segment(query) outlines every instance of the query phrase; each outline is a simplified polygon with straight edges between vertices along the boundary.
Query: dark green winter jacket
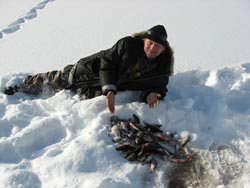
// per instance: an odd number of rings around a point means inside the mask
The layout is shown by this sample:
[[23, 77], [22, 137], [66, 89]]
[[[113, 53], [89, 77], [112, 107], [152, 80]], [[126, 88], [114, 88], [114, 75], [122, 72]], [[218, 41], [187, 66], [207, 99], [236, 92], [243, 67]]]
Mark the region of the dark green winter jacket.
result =
[[91, 98], [97, 95], [106, 93], [111, 90], [115, 92], [128, 90], [133, 91], [142, 91], [142, 100], [145, 101], [147, 95], [151, 92], [155, 92], [160, 93], [163, 98], [166, 94], [168, 81], [171, 74], [171, 67], [173, 63], [173, 53], [169, 45], [167, 46], [165, 52], [153, 60], [149, 60], [144, 52], [143, 45], [143, 40], [137, 37], [126, 37], [121, 39], [111, 48], [97, 53], [79, 60], [73, 67], [70, 74], [69, 82], [71, 83], [72, 87], [78, 90], [83, 90], [83, 94], [86, 94], [87, 89], [94, 88], [94, 93], [87, 95], [87, 98]]

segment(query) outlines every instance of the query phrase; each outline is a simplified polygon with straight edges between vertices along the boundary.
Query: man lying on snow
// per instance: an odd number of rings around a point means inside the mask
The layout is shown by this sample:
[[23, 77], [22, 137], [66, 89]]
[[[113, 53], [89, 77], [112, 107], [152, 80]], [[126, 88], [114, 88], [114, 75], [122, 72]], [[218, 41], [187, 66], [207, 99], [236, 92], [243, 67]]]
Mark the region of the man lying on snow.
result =
[[63, 89], [69, 89], [87, 99], [102, 95], [106, 95], [107, 105], [108, 109], [112, 114], [114, 112], [115, 98], [117, 91], [122, 91], [126, 90], [135, 91], [142, 91], [141, 100], [148, 103], [150, 108], [157, 106], [161, 100], [165, 97], [167, 90], [167, 86], [169, 77], [173, 72], [173, 52], [167, 40], [167, 33], [163, 25], [157, 25], [143, 32], [133, 34], [133, 35], [121, 39], [111, 48], [81, 59], [76, 64], [66, 66], [60, 71], [51, 71], [46, 73], [42, 73], [27, 77], [21, 85], [10, 86], [6, 85], [3, 90], [5, 94], [11, 95], [19, 91], [30, 94], [39, 94], [43, 92], [43, 87], [48, 86], [55, 91], [59, 91]]

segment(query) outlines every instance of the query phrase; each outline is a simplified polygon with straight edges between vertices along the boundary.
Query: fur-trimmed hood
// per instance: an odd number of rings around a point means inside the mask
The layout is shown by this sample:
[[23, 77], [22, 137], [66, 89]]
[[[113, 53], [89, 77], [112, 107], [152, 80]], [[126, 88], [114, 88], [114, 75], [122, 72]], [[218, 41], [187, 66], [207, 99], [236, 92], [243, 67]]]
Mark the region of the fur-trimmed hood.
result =
[[[166, 49], [166, 53], [170, 53], [171, 57], [170, 66], [170, 75], [171, 77], [174, 73], [174, 51], [172, 47], [170, 45], [168, 41], [166, 41], [166, 43], [164, 45]], [[134, 33], [130, 36], [137, 39], [139, 39], [144, 40], [142, 39], [147, 38], [146, 35], [147, 37], [148, 30], [145, 31]]]

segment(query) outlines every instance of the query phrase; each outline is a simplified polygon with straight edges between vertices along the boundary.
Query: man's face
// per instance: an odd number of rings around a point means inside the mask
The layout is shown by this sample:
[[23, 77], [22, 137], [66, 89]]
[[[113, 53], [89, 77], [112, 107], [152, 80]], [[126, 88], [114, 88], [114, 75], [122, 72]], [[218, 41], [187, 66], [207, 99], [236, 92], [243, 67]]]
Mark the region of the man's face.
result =
[[160, 55], [165, 49], [165, 47], [163, 45], [153, 41], [149, 39], [145, 38], [144, 41], [144, 51], [146, 55], [149, 59], [153, 59]]

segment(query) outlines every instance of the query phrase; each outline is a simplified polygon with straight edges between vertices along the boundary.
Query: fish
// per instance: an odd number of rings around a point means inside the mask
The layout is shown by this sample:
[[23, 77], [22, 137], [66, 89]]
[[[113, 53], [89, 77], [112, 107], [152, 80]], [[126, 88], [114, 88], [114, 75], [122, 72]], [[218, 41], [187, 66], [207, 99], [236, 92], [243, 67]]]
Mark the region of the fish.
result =
[[114, 125], [113, 127], [112, 125], [111, 132], [114, 137], [121, 137], [120, 130], [119, 132], [119, 127], [117, 125]]
[[142, 164], [149, 164], [150, 172], [154, 172], [157, 166], [157, 159], [164, 161], [165, 163], [170, 162], [179, 164], [183, 164], [184, 162], [192, 160], [195, 156], [194, 151], [190, 150], [187, 145], [191, 141], [191, 137], [189, 136], [184, 139], [179, 137], [177, 133], [164, 132], [161, 128], [162, 125], [156, 124], [150, 124], [143, 121], [143, 125], [137, 115], [133, 114], [133, 117], [130, 119], [122, 119], [116, 116], [111, 116], [111, 124], [109, 129], [108, 135], [114, 137], [112, 138], [115, 143], [115, 149], [121, 153], [123, 157], [129, 161], [136, 161]]
[[130, 160], [128, 161], [133, 161], [137, 159], [137, 157], [136, 153], [133, 152], [127, 156], [126, 159]]
[[162, 149], [166, 151], [167, 154], [171, 155], [176, 153], [176, 152], [175, 148], [170, 146], [170, 145], [165, 144], [161, 142], [158, 143]]
[[146, 129], [150, 129], [150, 132], [154, 132], [152, 133], [158, 132], [162, 133], [164, 132], [160, 129], [161, 125], [154, 124], [154, 125], [144, 122], [144, 123], [146, 126], [145, 127]]
[[134, 114], [133, 115], [133, 119], [136, 124], [140, 124], [140, 120], [138, 116]]
[[131, 128], [137, 131], [140, 131], [140, 129], [136, 126], [137, 125], [131, 122], [129, 122], [130, 128]]
[[118, 124], [122, 121], [116, 116], [111, 116], [111, 126], [113, 126]]
[[151, 136], [144, 134], [143, 136], [143, 140], [146, 142], [154, 142], [154, 140]]
[[169, 135], [158, 132], [152, 134], [158, 139], [166, 142], [167, 142], [171, 140], [171, 137]]
[[138, 156], [138, 160], [143, 164], [148, 163], [152, 160], [153, 156], [153, 154], [149, 152], [145, 152], [147, 153], [144, 153], [140, 156]]
[[150, 171], [151, 173], [155, 171], [153, 170], [155, 170], [157, 165], [157, 161], [154, 159], [152, 159], [150, 163]]
[[190, 142], [192, 138], [191, 137], [189, 134], [186, 139], [182, 145], [182, 147], [185, 147], [186, 146], [188, 142]]
[[135, 145], [134, 147], [131, 143], [125, 142], [123, 143], [121, 143], [117, 144], [116, 149], [117, 150], [124, 150], [122, 151], [126, 150], [135, 149]]

